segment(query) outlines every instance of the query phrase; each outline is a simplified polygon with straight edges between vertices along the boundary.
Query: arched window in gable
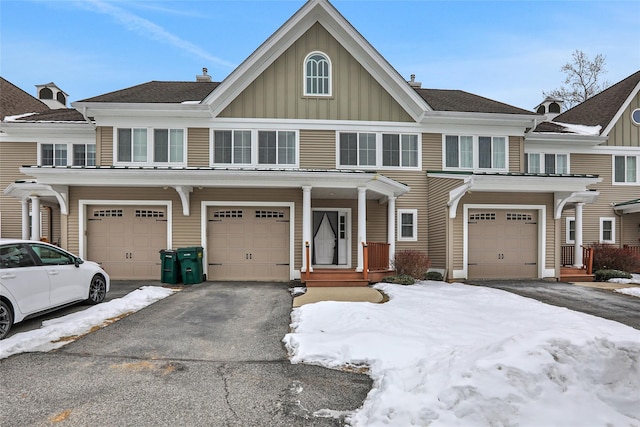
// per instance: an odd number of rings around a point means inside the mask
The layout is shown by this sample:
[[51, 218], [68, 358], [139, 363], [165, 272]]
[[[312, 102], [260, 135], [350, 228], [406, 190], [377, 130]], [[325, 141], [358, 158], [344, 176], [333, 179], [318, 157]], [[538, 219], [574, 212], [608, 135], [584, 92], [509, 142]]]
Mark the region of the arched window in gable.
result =
[[306, 57], [305, 62], [304, 76], [305, 78], [304, 94], [311, 96], [331, 96], [331, 63], [327, 55], [321, 52], [312, 52]]

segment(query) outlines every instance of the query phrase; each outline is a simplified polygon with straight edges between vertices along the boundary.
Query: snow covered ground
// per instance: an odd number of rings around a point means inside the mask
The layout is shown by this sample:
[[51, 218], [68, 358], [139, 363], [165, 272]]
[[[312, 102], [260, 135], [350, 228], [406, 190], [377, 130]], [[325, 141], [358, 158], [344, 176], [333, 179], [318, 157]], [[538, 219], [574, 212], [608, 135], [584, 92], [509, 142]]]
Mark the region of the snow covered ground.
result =
[[[640, 331], [616, 322], [553, 306], [495, 289], [439, 282], [421, 282], [413, 286], [381, 284], [375, 286], [391, 298], [387, 303], [322, 302], [303, 306], [292, 311], [292, 333], [286, 335], [284, 341], [293, 363], [309, 363], [334, 368], [349, 366], [365, 366], [375, 383], [362, 407], [349, 415], [348, 421], [355, 426], [640, 426]], [[329, 408], [315, 415], [326, 416], [332, 413]]]
[[0, 341], [0, 360], [17, 353], [39, 351], [44, 352], [61, 347], [96, 328], [105, 326], [128, 314], [139, 310], [174, 293], [177, 290], [154, 286], [144, 286], [130, 293], [123, 297], [90, 307], [84, 310], [67, 315], [62, 317], [44, 321], [40, 329], [19, 333]]
[[[632, 279], [610, 279], [609, 282], [615, 283], [640, 285], [640, 274], [632, 274]], [[633, 296], [640, 297], [640, 287], [630, 287], [614, 290], [617, 292]]]

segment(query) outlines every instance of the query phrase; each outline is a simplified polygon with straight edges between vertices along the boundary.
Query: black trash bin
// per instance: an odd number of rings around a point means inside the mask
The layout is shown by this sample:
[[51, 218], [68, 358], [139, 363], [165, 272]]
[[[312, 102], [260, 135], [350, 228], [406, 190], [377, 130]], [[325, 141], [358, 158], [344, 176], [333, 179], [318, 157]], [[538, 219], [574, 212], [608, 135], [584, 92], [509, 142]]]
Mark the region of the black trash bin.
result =
[[203, 282], [203, 269], [202, 265], [203, 257], [203, 247], [187, 247], [185, 248], [178, 248], [177, 252], [182, 278], [183, 284], [197, 284]]
[[179, 264], [177, 251], [164, 249], [159, 251], [160, 252], [161, 266], [161, 282], [169, 284], [176, 284], [180, 283], [181, 279], [181, 273]]

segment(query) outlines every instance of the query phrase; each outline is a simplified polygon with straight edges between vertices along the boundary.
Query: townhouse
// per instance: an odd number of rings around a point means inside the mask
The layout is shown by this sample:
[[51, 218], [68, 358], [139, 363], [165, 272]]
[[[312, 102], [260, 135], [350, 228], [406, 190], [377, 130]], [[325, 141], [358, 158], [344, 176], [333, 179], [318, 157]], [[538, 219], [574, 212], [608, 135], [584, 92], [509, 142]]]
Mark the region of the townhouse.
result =
[[[310, 0], [222, 82], [214, 82], [205, 70], [191, 82], [154, 81], [72, 103], [74, 108], [65, 108], [65, 94], [53, 84], [38, 86], [38, 97], [61, 109], [41, 108], [37, 98], [7, 114], [3, 106], [0, 141], [3, 196], [0, 232], [3, 237], [45, 237], [84, 257], [101, 262], [114, 279], [158, 279], [160, 249], [202, 245], [206, 280], [306, 280], [310, 271], [335, 270], [367, 272], [369, 250], [377, 252], [377, 267], [386, 269], [397, 250], [413, 249], [428, 253], [434, 267], [444, 269], [448, 279], [483, 278], [558, 278], [565, 235], [587, 243], [592, 237], [592, 218], [599, 218], [618, 244], [632, 243], [639, 226], [637, 209], [638, 177], [633, 181], [629, 170], [638, 154], [638, 124], [627, 120], [635, 137], [610, 138], [610, 130], [584, 138], [557, 127], [577, 128], [535, 113], [458, 90], [423, 89], [413, 76], [405, 80], [327, 0]], [[638, 106], [638, 83], [624, 99], [633, 116]], [[625, 163], [624, 182], [616, 181], [615, 164]], [[607, 157], [609, 163], [592, 169], [591, 156]], [[25, 98], [16, 87], [16, 98]], [[610, 196], [618, 205], [607, 205]]]

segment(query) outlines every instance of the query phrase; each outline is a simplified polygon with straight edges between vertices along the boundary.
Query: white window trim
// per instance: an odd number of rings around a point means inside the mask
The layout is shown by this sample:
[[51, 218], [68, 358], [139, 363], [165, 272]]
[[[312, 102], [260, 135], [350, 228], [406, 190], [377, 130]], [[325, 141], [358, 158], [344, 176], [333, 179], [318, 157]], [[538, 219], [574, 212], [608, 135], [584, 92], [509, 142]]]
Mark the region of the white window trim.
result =
[[[532, 154], [539, 155], [540, 157], [540, 170], [539, 174], [545, 174], [546, 162], [545, 155], [554, 155], [556, 159], [556, 171], [557, 171], [557, 156], [561, 155], [565, 155], [567, 160], [567, 169], [566, 174], [571, 174], [570, 169], [571, 171], [570, 164], [570, 153], [566, 152], [526, 152], [527, 166], [526, 170], [530, 172], [530, 165], [529, 161]], [[557, 174], [558, 172], [554, 172]]]
[[[397, 223], [397, 241], [417, 241], [418, 239], [417, 219], [418, 213], [418, 209], [397, 209], [397, 215], [396, 213]], [[409, 237], [402, 237], [402, 214], [411, 214], [413, 219], [413, 236]]]
[[574, 244], [576, 240], [570, 239], [570, 223], [573, 221], [575, 225], [575, 217], [566, 217], [566, 223], [565, 232], [566, 230], [565, 236], [565, 240], [566, 244]]
[[[72, 142], [39, 142], [37, 146], [37, 163], [39, 166], [43, 166], [42, 149], [43, 145], [54, 145], [54, 164], [55, 162], [55, 145], [66, 145], [67, 161], [65, 166], [73, 166], [73, 145], [81, 145], [88, 146], [93, 145], [95, 148], [96, 144], [94, 143]], [[96, 164], [98, 159], [97, 146], [96, 148]]]
[[[165, 127], [159, 126], [155, 127], [137, 126], [114, 126], [113, 131], [113, 165], [122, 166], [150, 166], [173, 167], [183, 167], [187, 166], [187, 155], [188, 133], [187, 129], [182, 127]], [[154, 129], [181, 130], [183, 131], [183, 162], [159, 162], [149, 161], [153, 158], [154, 152]], [[118, 161], [118, 129], [146, 129], [147, 138], [147, 142], [146, 146], [147, 150], [146, 157], [147, 160], [143, 162], [136, 162], [132, 161], [128, 162]]]
[[[640, 186], [640, 155], [634, 156], [635, 155], [617, 154], [613, 154], [611, 159], [612, 163], [612, 172], [611, 181], [612, 185], [617, 186]], [[626, 172], [625, 175], [625, 182], [616, 182], [615, 179], [616, 170], [615, 159], [617, 157], [624, 157], [625, 159], [629, 157], [636, 157], [636, 182], [626, 182]], [[626, 171], [626, 163], [625, 165], [625, 173]]]
[[[420, 133], [406, 132], [372, 131], [351, 131], [345, 130], [336, 132], [336, 169], [347, 170], [385, 170], [422, 171], [422, 136]], [[376, 165], [344, 165], [340, 164], [340, 133], [354, 133], [357, 135], [367, 133], [376, 135]], [[417, 166], [383, 166], [383, 134], [388, 134], [399, 135], [400, 139], [400, 154], [402, 151], [402, 136], [407, 135], [416, 136], [417, 140]], [[358, 164], [359, 162], [359, 145], [358, 147]], [[400, 158], [400, 163], [402, 162], [402, 158]]]
[[[600, 226], [599, 229], [599, 242], [602, 243], [611, 244], [615, 244], [616, 240], [615, 241], [616, 233], [616, 221], [615, 217], [601, 217], [599, 221]], [[603, 223], [606, 221], [611, 221], [612, 227], [611, 232], [612, 236], [612, 240], [604, 240], [603, 237], [604, 228], [603, 227]]]
[[634, 121], [634, 116], [636, 113], [640, 113], [640, 108], [636, 108], [631, 111], [630, 117], [632, 124], [634, 124], [636, 126], [640, 126], [640, 120], [636, 121], [635, 119]]
[[[226, 128], [211, 128], [209, 134], [209, 163], [211, 167], [219, 167], [231, 169], [261, 168], [262, 169], [298, 169], [300, 162], [300, 135], [298, 130], [288, 129], [249, 129], [225, 127]], [[214, 163], [214, 131], [244, 131], [251, 131], [251, 163]], [[292, 164], [275, 164], [259, 163], [258, 142], [258, 136], [259, 132], [276, 132], [276, 134], [280, 132], [293, 132], [295, 136], [295, 162]]]
[[[470, 171], [477, 172], [496, 171], [505, 172], [509, 171], [509, 152], [510, 145], [509, 136], [505, 135], [488, 134], [456, 133], [447, 132], [442, 134], [442, 170], [459, 171]], [[472, 137], [473, 143], [473, 147], [472, 151], [473, 157], [473, 167], [469, 168], [463, 167], [446, 167], [446, 136], [455, 136], [459, 137], [464, 136]], [[505, 158], [504, 162], [505, 166], [504, 168], [479, 168], [479, 137], [491, 137], [493, 142], [493, 138], [504, 138], [505, 142]]]
[[[333, 81], [333, 67], [332, 62], [328, 54], [324, 52], [320, 51], [311, 51], [305, 58], [303, 62], [303, 93], [305, 97], [318, 97], [325, 98], [332, 97]], [[329, 72], [328, 81], [329, 89], [327, 94], [320, 94], [307, 92], [307, 62], [311, 56], [316, 55], [316, 54], [321, 55], [327, 60], [329, 67]]]

